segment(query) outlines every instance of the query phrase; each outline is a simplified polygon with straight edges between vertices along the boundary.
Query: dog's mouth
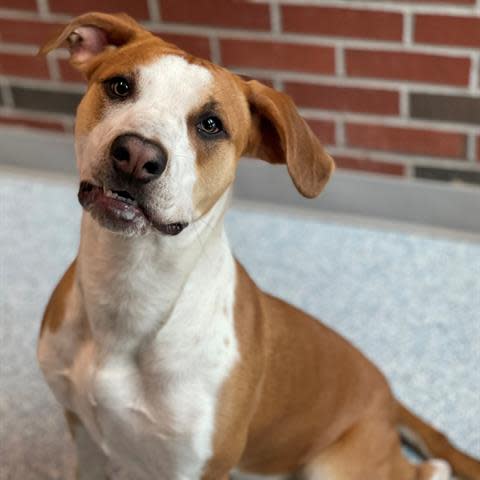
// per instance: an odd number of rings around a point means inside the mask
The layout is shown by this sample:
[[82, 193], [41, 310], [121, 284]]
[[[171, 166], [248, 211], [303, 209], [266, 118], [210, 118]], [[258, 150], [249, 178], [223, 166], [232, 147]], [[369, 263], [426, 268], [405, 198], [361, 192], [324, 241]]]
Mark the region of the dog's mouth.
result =
[[95, 219], [105, 227], [117, 232], [140, 233], [144, 233], [150, 226], [166, 235], [176, 235], [183, 231], [189, 224], [182, 222], [178, 222], [166, 224], [154, 221], [132, 192], [125, 190], [121, 190], [111, 189], [105, 186], [99, 186], [87, 181], [82, 181], [79, 186], [78, 197], [80, 203], [85, 210], [90, 212]]
[[134, 197], [127, 191], [123, 190], [113, 190], [105, 189], [105, 186], [104, 188], [104, 194], [108, 197], [134, 206], [138, 206], [138, 204]]

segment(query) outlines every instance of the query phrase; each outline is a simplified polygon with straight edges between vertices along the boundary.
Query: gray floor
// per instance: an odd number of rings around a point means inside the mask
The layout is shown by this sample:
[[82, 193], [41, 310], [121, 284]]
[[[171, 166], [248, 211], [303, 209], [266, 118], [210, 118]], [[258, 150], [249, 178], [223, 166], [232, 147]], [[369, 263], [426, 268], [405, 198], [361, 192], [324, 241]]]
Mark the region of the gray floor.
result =
[[[384, 370], [400, 399], [450, 435], [457, 444], [472, 454], [480, 455], [480, 244], [472, 241], [455, 240], [415, 233], [344, 224], [320, 219], [293, 211], [286, 214], [262, 209], [236, 208], [228, 216], [227, 224], [234, 250], [260, 285], [320, 317], [354, 342]], [[72, 463], [72, 449], [60, 412], [40, 376], [35, 359], [35, 343], [42, 311], [54, 284], [74, 255], [77, 246], [80, 209], [77, 204], [74, 184], [39, 177], [17, 175], [2, 171], [0, 175], [0, 300], [1, 310], [0, 339], [0, 480], [47, 480], [68, 478]]]

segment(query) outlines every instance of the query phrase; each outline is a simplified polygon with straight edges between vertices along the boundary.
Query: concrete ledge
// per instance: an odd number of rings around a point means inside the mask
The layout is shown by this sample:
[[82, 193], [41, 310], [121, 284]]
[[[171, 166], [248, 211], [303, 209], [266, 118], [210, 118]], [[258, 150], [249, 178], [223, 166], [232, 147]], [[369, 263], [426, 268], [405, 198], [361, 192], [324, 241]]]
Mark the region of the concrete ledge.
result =
[[22, 129], [11, 128], [0, 130], [0, 164], [40, 170], [55, 171], [74, 175], [76, 171], [75, 156], [72, 137], [66, 134], [58, 134], [26, 131]]
[[256, 160], [244, 159], [240, 164], [237, 175], [236, 196], [253, 201], [261, 201], [345, 214], [380, 218], [384, 219], [480, 233], [480, 188], [454, 184], [444, 184], [437, 182], [417, 180], [403, 180], [391, 177], [337, 171], [319, 198], [312, 200], [302, 198], [293, 185], [284, 167], [270, 165]]
[[[391, 221], [397, 221], [476, 233], [480, 233], [480, 189], [453, 183], [444, 184], [430, 181], [397, 179], [392, 177], [337, 171], [325, 190], [318, 199], [308, 200], [299, 195], [292, 183], [284, 166], [273, 166], [257, 160], [243, 159], [239, 165], [236, 182], [235, 195], [238, 199], [254, 202], [262, 202], [319, 211], [385, 219]], [[19, 129], [2, 129], [0, 133], [0, 164], [75, 175], [75, 159], [71, 136], [46, 133], [29, 132]]]

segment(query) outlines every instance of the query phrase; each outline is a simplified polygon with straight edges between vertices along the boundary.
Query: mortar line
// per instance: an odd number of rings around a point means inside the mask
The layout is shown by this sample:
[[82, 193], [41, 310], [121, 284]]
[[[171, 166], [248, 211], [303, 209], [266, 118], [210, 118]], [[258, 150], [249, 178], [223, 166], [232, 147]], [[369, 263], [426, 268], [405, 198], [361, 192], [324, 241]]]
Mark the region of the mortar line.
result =
[[344, 77], [346, 73], [345, 62], [345, 53], [344, 49], [342, 45], [339, 45], [335, 47], [335, 71], [336, 75], [340, 77]]
[[40, 17], [48, 17], [50, 13], [49, 7], [48, 0], [36, 0], [37, 7]]
[[272, 33], [277, 34], [282, 33], [282, 14], [280, 5], [276, 2], [272, 2], [269, 6], [270, 10], [270, 17], [271, 29]]
[[466, 143], [466, 154], [467, 160], [471, 163], [475, 164], [476, 162], [476, 137], [473, 133], [469, 133], [467, 136]]
[[221, 64], [222, 61], [221, 54], [220, 42], [217, 36], [210, 36], [209, 39], [210, 54], [211, 56], [212, 62], [217, 64]]
[[61, 81], [62, 79], [61, 77], [59, 65], [57, 60], [55, 57], [49, 56], [47, 55], [46, 59], [50, 77], [53, 81]]
[[161, 17], [160, 2], [156, 0], [147, 0], [147, 4], [149, 15], [150, 20], [154, 22], [159, 22], [161, 21]]
[[406, 9], [404, 13], [403, 20], [403, 41], [404, 45], [413, 45], [413, 41], [414, 21], [415, 23], [414, 16], [410, 9]]
[[335, 142], [336, 146], [341, 147], [346, 147], [346, 136], [344, 120], [343, 122], [342, 119], [337, 119], [335, 122]]
[[353, 3], [352, 0], [253, 0], [257, 3], [273, 3], [300, 6], [307, 6], [320, 7], [324, 6], [333, 7], [338, 7], [356, 10], [383, 11], [396, 13], [400, 13], [409, 10], [413, 13], [423, 12], [432, 13], [438, 13], [438, 8], [441, 4], [443, 14], [444, 12], [449, 15], [467, 15], [472, 13], [476, 9], [476, 5], [453, 5], [443, 4], [441, 0], [438, 1], [438, 4], [408, 5], [397, 2], [393, 0], [387, 1], [383, 0], [381, 3], [378, 1], [363, 1], [357, 0]]
[[277, 77], [272, 80], [273, 88], [277, 90], [278, 91], [284, 91], [284, 82]]
[[407, 86], [402, 85], [399, 90], [399, 104], [400, 116], [409, 120], [410, 116], [409, 91]]
[[5, 78], [0, 76], [0, 89], [5, 107], [11, 108], [15, 108], [15, 104], [13, 94], [11, 90], [10, 86], [8, 82]]
[[477, 93], [479, 90], [479, 84], [480, 80], [479, 76], [480, 64], [480, 54], [473, 53], [471, 57], [470, 77], [469, 82], [469, 89], [471, 93]]

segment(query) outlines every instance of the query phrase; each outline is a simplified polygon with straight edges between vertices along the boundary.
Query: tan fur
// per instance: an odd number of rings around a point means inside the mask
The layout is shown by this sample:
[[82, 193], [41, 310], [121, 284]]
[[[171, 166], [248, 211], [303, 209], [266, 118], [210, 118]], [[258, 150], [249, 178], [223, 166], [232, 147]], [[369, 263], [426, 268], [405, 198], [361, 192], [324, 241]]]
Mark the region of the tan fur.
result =
[[[222, 387], [215, 419], [214, 453], [203, 471], [202, 480], [226, 480], [231, 469], [266, 474], [302, 474], [309, 480], [428, 480], [435, 471], [429, 463], [415, 468], [402, 456], [396, 427], [402, 423], [418, 432], [432, 452], [446, 458], [457, 472], [472, 480], [480, 480], [480, 463], [453, 449], [441, 435], [397, 404], [383, 376], [373, 364], [343, 338], [305, 313], [278, 299], [260, 291], [238, 263], [235, 304], [235, 327], [240, 359]], [[253, 155], [273, 163], [285, 163], [298, 190], [306, 197], [314, 197], [322, 190], [334, 169], [333, 161], [298, 113], [289, 97], [254, 81], [247, 82], [217, 66], [190, 56], [176, 47], [156, 38], [128, 17], [93, 13], [77, 18], [57, 37], [44, 47], [44, 53], [60, 45], [81, 25], [93, 25], [105, 31], [111, 46], [89, 60], [75, 65], [89, 80], [89, 89], [78, 110], [77, 135], [84, 135], [100, 120], [105, 106], [99, 83], [115, 75], [135, 74], [135, 69], [165, 54], [175, 54], [209, 69], [215, 80], [208, 101], [215, 103], [222, 114], [230, 136], [214, 144], [202, 143], [195, 134], [194, 118], [197, 112], [190, 112], [189, 123], [190, 139], [196, 150], [198, 180], [194, 187], [194, 202], [200, 216], [207, 213], [233, 181], [236, 165], [241, 155]], [[42, 326], [54, 332], [60, 327], [65, 311], [65, 298], [75, 282], [75, 261], [66, 273], [51, 297]], [[77, 418], [67, 412], [69, 424], [77, 422]]]
[[76, 262], [74, 261], [69, 267], [58, 284], [51, 296], [43, 317], [40, 332], [40, 337], [44, 332], [45, 328], [54, 333], [60, 328], [64, 318], [65, 308], [65, 299], [75, 280], [75, 276]]
[[334, 170], [334, 161], [322, 146], [316, 136], [309, 128], [298, 112], [292, 100], [289, 96], [274, 90], [254, 80], [247, 83], [246, 95], [250, 103], [254, 125], [252, 129], [248, 153], [273, 163], [285, 163], [295, 185], [301, 194], [308, 198], [317, 197], [324, 187]]
[[241, 361], [225, 385], [219, 403], [215, 454], [202, 479], [215, 480], [235, 464], [241, 471], [267, 474], [304, 473], [335, 480], [428, 480], [434, 472], [430, 463], [415, 468], [402, 455], [397, 427], [401, 423], [410, 426], [424, 437], [433, 453], [448, 460], [457, 472], [469, 479], [480, 479], [480, 463], [452, 447], [442, 435], [398, 405], [383, 376], [373, 364], [345, 340], [310, 316], [286, 303], [259, 290], [239, 263], [235, 314], [237, 335], [240, 346]]
[[[380, 416], [380, 406], [389, 404], [390, 394], [386, 382], [376, 368], [346, 341], [311, 317], [276, 298], [259, 291], [244, 269], [238, 264], [238, 284], [236, 300], [236, 326], [242, 360], [224, 390], [218, 414], [217, 443], [222, 450], [219, 457], [235, 457], [241, 470], [269, 474], [294, 472], [299, 470], [320, 451], [332, 444], [360, 419], [376, 413]], [[391, 411], [383, 406], [385, 421], [393, 423]], [[206, 474], [205, 479], [217, 478]], [[347, 377], [345, 371], [351, 372]]]
[[79, 425], [80, 424], [80, 420], [78, 419], [77, 415], [70, 410], [65, 410], [64, 413], [65, 419], [70, 432], [73, 437], [75, 436], [75, 427]]
[[212, 207], [234, 180], [238, 160], [245, 150], [248, 142], [248, 136], [250, 129], [250, 117], [247, 102], [242, 92], [243, 82], [236, 76], [219, 67], [211, 66], [210, 69], [214, 76], [214, 84], [209, 100], [217, 105], [229, 134], [229, 138], [215, 144], [200, 141], [194, 127], [191, 131], [190, 137], [197, 153], [197, 170], [199, 178], [194, 188], [194, 202], [200, 214], [205, 214]]

